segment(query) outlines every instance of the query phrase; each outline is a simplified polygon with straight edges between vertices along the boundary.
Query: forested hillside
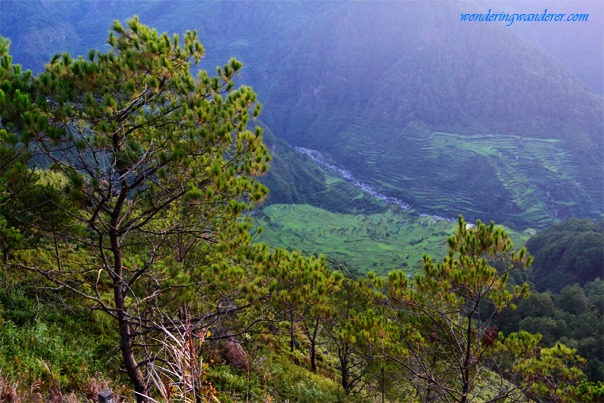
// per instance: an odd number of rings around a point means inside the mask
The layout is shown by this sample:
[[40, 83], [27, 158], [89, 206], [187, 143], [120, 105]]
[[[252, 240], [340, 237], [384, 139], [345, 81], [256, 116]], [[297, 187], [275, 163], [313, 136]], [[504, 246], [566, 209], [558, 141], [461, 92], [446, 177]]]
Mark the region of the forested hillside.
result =
[[510, 318], [510, 323], [516, 323], [509, 330], [522, 329], [543, 334], [543, 342], [552, 345], [559, 339], [578, 349], [579, 354], [589, 359], [584, 370], [592, 380], [604, 380], [604, 259], [603, 222], [574, 219], [570, 219], [545, 229], [530, 239], [525, 245], [535, 258], [530, 277], [536, 290], [530, 298], [519, 305], [519, 309]]
[[604, 400], [603, 175], [603, 103], [588, 69], [548, 51], [547, 38], [498, 25], [459, 24], [460, 11], [482, 11], [480, 1], [396, 2], [216, 2], [114, 1], [32, 2], [0, 1], [0, 402], [95, 401], [110, 391], [119, 402], [183, 401], [410, 402], [448, 401], [591, 402]]
[[548, 228], [530, 239], [526, 245], [528, 249], [536, 258], [536, 262], [533, 267], [534, 283], [537, 290], [542, 291], [548, 290], [554, 292], [559, 292], [566, 285], [577, 283], [581, 286], [590, 281], [603, 277], [604, 263], [603, 259], [604, 253], [604, 225], [603, 221], [595, 222], [587, 220], [570, 219]]
[[[53, 7], [51, 3], [3, 2], [0, 33], [13, 38], [17, 61], [37, 70], [58, 50], [84, 55], [90, 47], [103, 47], [103, 34], [113, 19], [136, 15], [161, 30], [178, 31], [182, 26], [198, 28], [210, 53], [201, 65], [210, 71], [234, 54], [247, 65], [241, 72], [242, 82], [254, 85], [264, 103], [263, 120], [274, 134], [294, 145], [319, 150], [333, 163], [352, 172], [359, 179], [425, 213], [451, 217], [461, 212], [470, 218], [491, 218], [519, 228], [542, 227], [568, 216], [599, 217], [604, 202], [600, 188], [604, 178], [593, 166], [602, 166], [603, 97], [584, 83], [600, 61], [602, 43], [593, 24], [559, 29], [584, 39], [584, 32], [595, 32], [591, 62], [550, 55], [551, 41], [530, 29], [497, 25], [459, 24], [459, 13], [485, 11], [474, 3], [459, 0], [432, 2], [428, 8], [421, 2], [379, 2], [375, 4], [352, 2], [185, 2], [181, 6], [165, 7], [162, 2], [121, 2], [118, 8], [107, 2], [77, 2], [69, 6]], [[288, 190], [280, 186], [273, 190], [275, 200], [288, 200]], [[590, 11], [594, 22], [603, 15], [601, 8], [589, 6], [576, 11]], [[338, 206], [329, 202], [320, 207], [338, 212]], [[523, 7], [515, 2], [509, 6], [515, 10]], [[563, 7], [557, 1], [550, 8]]]
[[[465, 7], [457, 2], [428, 8], [417, 2], [399, 2], [382, 8], [363, 3], [327, 11], [314, 19], [311, 28], [300, 27], [273, 57], [282, 61], [275, 72], [278, 82], [266, 96], [266, 123], [294, 144], [327, 152], [337, 164], [348, 168], [358, 177], [411, 204], [437, 214], [443, 211], [459, 211], [474, 217], [487, 216], [522, 226], [543, 226], [556, 216], [589, 215], [602, 204], [599, 190], [602, 177], [590, 167], [602, 165], [602, 99], [590, 91], [561, 64], [500, 27], [461, 26], [449, 16]], [[302, 58], [313, 60], [306, 69], [298, 69]], [[341, 21], [337, 25], [326, 21]]]

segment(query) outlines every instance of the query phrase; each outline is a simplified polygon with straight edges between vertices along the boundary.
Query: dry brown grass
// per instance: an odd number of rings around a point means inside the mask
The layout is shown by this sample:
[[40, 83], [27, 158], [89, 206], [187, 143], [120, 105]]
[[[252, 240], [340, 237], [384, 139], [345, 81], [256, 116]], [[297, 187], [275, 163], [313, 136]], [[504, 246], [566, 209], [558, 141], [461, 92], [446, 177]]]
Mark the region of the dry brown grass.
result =
[[[38, 380], [27, 385], [20, 381], [9, 376], [4, 376], [0, 371], [0, 403], [67, 403], [96, 402], [101, 391], [110, 387], [109, 381], [100, 380], [96, 377], [90, 378], [86, 386], [79, 393], [62, 391], [57, 382], [49, 385], [40, 380]], [[115, 401], [117, 403], [122, 400], [117, 395]]]

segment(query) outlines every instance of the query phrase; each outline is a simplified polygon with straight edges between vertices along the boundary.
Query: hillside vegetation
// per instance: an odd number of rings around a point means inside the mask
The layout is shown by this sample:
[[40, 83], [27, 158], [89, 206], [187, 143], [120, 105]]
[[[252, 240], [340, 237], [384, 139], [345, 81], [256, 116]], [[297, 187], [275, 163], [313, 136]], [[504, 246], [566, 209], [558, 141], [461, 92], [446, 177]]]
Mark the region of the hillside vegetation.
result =
[[[336, 165], [349, 170], [360, 180], [427, 213], [444, 216], [451, 210], [472, 219], [488, 217], [517, 228], [543, 227], [567, 216], [592, 217], [601, 216], [603, 173], [593, 167], [602, 166], [603, 98], [592, 91], [562, 64], [533, 42], [524, 41], [522, 34], [538, 43], [539, 34], [492, 24], [460, 24], [457, 15], [471, 10], [484, 11], [468, 1], [434, 1], [428, 8], [421, 2], [286, 2], [185, 2], [169, 8], [161, 2], [121, 2], [119, 7], [112, 7], [106, 2], [81, 2], [71, 7], [54, 7], [49, 3], [3, 2], [1, 32], [14, 37], [18, 61], [38, 70], [55, 52], [63, 49], [85, 55], [89, 47], [103, 47], [103, 34], [113, 19], [139, 14], [142, 20], [163, 30], [176, 31], [183, 26], [199, 28], [210, 55], [200, 65], [209, 70], [234, 54], [247, 64], [240, 74], [243, 82], [254, 85], [264, 103], [263, 120], [276, 136], [294, 145], [322, 151]], [[314, 190], [302, 184], [300, 190], [276, 185], [273, 190], [275, 200], [306, 199], [305, 192]], [[597, 20], [600, 11], [595, 7], [591, 18]], [[329, 211], [339, 211], [336, 201]]]
[[[449, 16], [465, 7], [459, 2], [440, 2], [429, 8], [418, 2], [399, 2], [382, 7], [366, 3], [349, 4], [320, 14], [307, 26], [298, 28], [274, 55], [281, 62], [276, 75], [277, 82], [265, 96], [267, 124], [291, 143], [325, 152], [337, 164], [352, 171], [355, 176], [379, 188], [388, 195], [400, 198], [433, 214], [457, 210], [475, 219], [483, 214], [520, 226], [543, 226], [554, 221], [556, 216], [598, 216], [602, 202], [602, 172], [591, 168], [602, 165], [602, 99], [590, 91], [559, 63], [497, 26], [461, 26]], [[305, 69], [298, 69], [303, 60], [313, 60]]]
[[[109, 380], [93, 378], [92, 367], [102, 353], [120, 360], [104, 367], [105, 376], [119, 382], [116, 364], [125, 372], [130, 386], [121, 391], [142, 403], [160, 399], [254, 399], [298, 395], [301, 401], [386, 398], [395, 400], [452, 398], [460, 402], [476, 399], [591, 398], [602, 394], [601, 385], [586, 383], [581, 368], [586, 361], [567, 346], [539, 349], [540, 336], [522, 331], [505, 335], [492, 324], [496, 313], [515, 308], [515, 302], [530, 295], [528, 284], [507, 284], [511, 274], [516, 279], [533, 261], [524, 248], [515, 251], [509, 235], [493, 224], [467, 224], [460, 215], [454, 234], [447, 238], [447, 255], [440, 263], [423, 254], [421, 274], [395, 270], [381, 277], [372, 272], [354, 281], [329, 268], [325, 259], [251, 243], [250, 225], [243, 213], [265, 198], [267, 189], [254, 179], [266, 171], [269, 158], [260, 127], [250, 131], [249, 122], [261, 111], [251, 87], [236, 87], [233, 78], [241, 64], [234, 58], [218, 69], [216, 78], [202, 71], [194, 81], [190, 69], [204, 54], [195, 32], [186, 32], [183, 42], [145, 27], [135, 17], [124, 26], [116, 21], [109, 37], [110, 53], [91, 51], [87, 60], [57, 54], [38, 77], [12, 63], [6, 39], [0, 41], [2, 141], [0, 224], [3, 257], [1, 307], [3, 354], [0, 358], [2, 398], [63, 400], [65, 393], [95, 398]], [[315, 207], [311, 215], [323, 223], [316, 238], [352, 240], [360, 254], [376, 253], [375, 243], [363, 246], [363, 238], [388, 238], [400, 232], [401, 223], [392, 213], [371, 216], [343, 230], [329, 224], [330, 216]], [[72, 335], [86, 325], [111, 348], [109, 353], [88, 349], [84, 343], [68, 349], [65, 327], [73, 327]], [[31, 314], [41, 306], [31, 300], [58, 301], [78, 320], [71, 320], [56, 308], [45, 309], [43, 315]], [[301, 342], [310, 377], [292, 366]], [[311, 220], [287, 221], [293, 230], [309, 229]], [[395, 251], [397, 246], [381, 242], [379, 250]], [[439, 234], [445, 236], [450, 222], [444, 221]], [[246, 371], [245, 382], [233, 371]], [[325, 176], [328, 185], [342, 180]], [[268, 208], [278, 212], [284, 207], [274, 204]], [[269, 373], [280, 365], [288, 370]], [[408, 241], [414, 247], [426, 240]], [[569, 371], [555, 373], [561, 364]], [[263, 371], [264, 391], [258, 376]], [[58, 323], [48, 328], [54, 315]], [[322, 366], [326, 375], [316, 376]]]
[[540, 291], [547, 290], [558, 293], [566, 285], [570, 285], [576, 283], [582, 286], [587, 282], [603, 277], [604, 261], [604, 222], [574, 219], [570, 219], [548, 228], [530, 239], [526, 245], [529, 251], [536, 257], [537, 261], [533, 266], [534, 282], [536, 289]]
[[[267, 100], [265, 120], [258, 120], [263, 107], [239, 59], [225, 58], [212, 74], [203, 65], [206, 52], [194, 30], [178, 34], [159, 33], [136, 18], [113, 22], [105, 47], [74, 57], [68, 51], [50, 57], [34, 72], [22, 68], [11, 56], [10, 40], [0, 38], [0, 402], [97, 400], [102, 389], [112, 389], [118, 401], [238, 402], [243, 401], [351, 402], [498, 401], [601, 401], [604, 397], [604, 373], [601, 359], [602, 281], [596, 274], [602, 263], [602, 223], [576, 219], [544, 230], [527, 242], [541, 263], [531, 270], [534, 259], [523, 243], [534, 230], [512, 232], [487, 220], [489, 212], [511, 227], [545, 226], [559, 214], [600, 215], [599, 194], [592, 188], [601, 173], [584, 180], [586, 166], [602, 163], [597, 154], [600, 100], [555, 65], [517, 44], [528, 64], [558, 78], [548, 93], [507, 111], [482, 109], [472, 96], [452, 115], [435, 116], [450, 106], [448, 96], [430, 85], [444, 78], [439, 61], [459, 59], [459, 47], [439, 47], [453, 28], [441, 19], [455, 2], [442, 2], [441, 13], [431, 13], [411, 3], [395, 3], [394, 10], [406, 14], [402, 21], [378, 6], [374, 15], [364, 3], [259, 3], [249, 2], [238, 8], [230, 2], [194, 2], [189, 9], [174, 9], [159, 1], [141, 5], [141, 15], [169, 23], [200, 10], [240, 18], [251, 25], [233, 24], [214, 43], [247, 50], [270, 38], [276, 41], [255, 56], [259, 85]], [[76, 38], [93, 28], [67, 22], [79, 15], [103, 19], [117, 3], [99, 1], [57, 6], [49, 16], [66, 25], [52, 39]], [[10, 18], [31, 18], [32, 38], [44, 37], [47, 22], [29, 2], [6, 2]], [[398, 79], [415, 81], [404, 109], [375, 96], [393, 94]], [[552, 121], [531, 123], [532, 135], [515, 132], [530, 105]], [[420, 33], [416, 43], [403, 35], [411, 60], [387, 50], [408, 28]], [[486, 58], [466, 84], [471, 86], [496, 70]], [[539, 103], [561, 91], [579, 107], [555, 111], [567, 103], [552, 97], [552, 109]], [[443, 219], [440, 209], [454, 209], [485, 220]], [[265, 28], [258, 22], [281, 15], [301, 14], [299, 23], [278, 20]], [[232, 41], [241, 28], [255, 32], [249, 41]], [[312, 67], [293, 69], [301, 49]], [[372, 47], [365, 41], [370, 34], [384, 35], [384, 43]], [[417, 57], [426, 59], [427, 67], [411, 76], [406, 68], [419, 66]], [[506, 134], [492, 135], [490, 124], [506, 123]], [[383, 32], [381, 22], [406, 22], [391, 32]], [[318, 57], [306, 40], [335, 57]], [[363, 47], [376, 62], [370, 75]], [[335, 19], [341, 23], [345, 37], [327, 23]], [[465, 30], [461, 37], [470, 44], [477, 34]], [[558, 114], [578, 122], [561, 127]], [[429, 31], [419, 22], [426, 17], [436, 23]], [[469, 131], [461, 133], [450, 123], [457, 120]], [[121, 13], [140, 4], [125, 1]], [[423, 52], [427, 49], [439, 50], [435, 60]], [[571, 131], [577, 135], [571, 146], [566, 136]], [[507, 68], [520, 75], [523, 64]], [[223, 20], [213, 20], [209, 27], [224, 26]], [[306, 148], [292, 148], [282, 138]], [[283, 44], [294, 35], [302, 41]]]

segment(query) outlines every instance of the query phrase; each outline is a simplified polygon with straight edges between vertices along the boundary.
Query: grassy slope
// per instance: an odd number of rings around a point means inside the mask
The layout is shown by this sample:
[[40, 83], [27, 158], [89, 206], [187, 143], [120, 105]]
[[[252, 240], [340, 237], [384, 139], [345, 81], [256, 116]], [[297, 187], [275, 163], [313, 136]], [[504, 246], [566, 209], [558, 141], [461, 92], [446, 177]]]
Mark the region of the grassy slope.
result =
[[[399, 268], [411, 274], [421, 269], [420, 259], [425, 253], [440, 261], [446, 253], [446, 238], [453, 233], [456, 223], [444, 220], [435, 220], [429, 217], [421, 217], [407, 212], [390, 210], [383, 213], [367, 215], [359, 215], [335, 213], [307, 205], [272, 205], [265, 208], [255, 222], [265, 230], [256, 239], [275, 247], [299, 250], [309, 254], [325, 254], [328, 258], [340, 261], [356, 269], [361, 273], [373, 270], [380, 275], [386, 275], [391, 269]], [[529, 233], [512, 232], [515, 245], [522, 245], [528, 237]]]
[[[495, 220], [502, 223], [511, 222], [521, 227], [533, 226], [542, 227], [555, 221], [557, 216], [579, 213], [578, 203], [590, 198], [585, 189], [574, 180], [579, 173], [576, 166], [571, 161], [562, 141], [505, 135], [463, 135], [444, 133], [433, 133], [423, 137], [399, 136], [369, 155], [365, 163], [367, 170], [363, 179], [380, 187], [389, 189], [389, 193], [421, 207], [428, 212], [443, 215], [447, 212], [462, 212], [469, 219]], [[358, 146], [367, 149], [367, 144], [362, 144], [363, 134], [357, 136]], [[387, 150], [409, 149], [418, 151], [411, 153], [400, 153]]]

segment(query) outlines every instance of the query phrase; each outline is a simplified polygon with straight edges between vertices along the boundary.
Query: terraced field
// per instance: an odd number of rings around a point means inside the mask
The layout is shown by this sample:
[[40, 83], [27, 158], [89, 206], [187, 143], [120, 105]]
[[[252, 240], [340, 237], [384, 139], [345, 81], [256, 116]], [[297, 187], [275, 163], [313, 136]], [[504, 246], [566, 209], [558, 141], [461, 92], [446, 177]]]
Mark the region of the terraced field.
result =
[[[445, 240], [454, 230], [456, 223], [438, 216], [454, 218], [462, 211], [469, 223], [479, 217], [488, 222], [493, 219], [501, 225], [497, 217], [481, 215], [471, 202], [479, 190], [489, 197], [488, 202], [495, 199], [514, 198], [525, 209], [520, 216], [533, 214], [532, 221], [546, 222], [551, 219], [540, 199], [544, 196], [538, 182], [531, 175], [541, 175], [550, 180], [558, 178], [566, 179], [564, 171], [568, 164], [566, 153], [557, 141], [537, 140], [523, 141], [514, 136], [465, 136], [443, 133], [427, 133], [421, 129], [408, 133], [407, 138], [392, 137], [391, 141], [406, 142], [407, 146], [422, 150], [423, 156], [412, 153], [400, 156], [383, 145], [367, 149], [368, 158], [357, 162], [349, 172], [341, 169], [334, 158], [300, 149], [298, 157], [321, 172], [324, 183], [322, 190], [308, 196], [305, 200], [314, 205], [298, 204], [273, 204], [255, 213], [255, 224], [265, 229], [256, 239], [273, 247], [299, 250], [309, 254], [326, 254], [329, 259], [343, 263], [360, 275], [372, 269], [382, 275], [395, 268], [403, 269], [410, 274], [420, 270], [420, 258], [426, 253], [440, 260], [446, 252]], [[530, 229], [514, 232], [507, 228], [516, 245], [522, 245], [534, 231]], [[373, 170], [384, 173], [380, 182], [363, 177], [362, 173]], [[482, 171], [460, 170], [465, 167], [459, 162], [469, 159]], [[402, 169], [384, 170], [385, 162], [402, 165]], [[462, 181], [463, 186], [453, 189], [445, 183], [452, 180]], [[401, 200], [390, 200], [383, 194], [400, 195]], [[471, 189], [471, 183], [480, 183], [481, 189]], [[393, 183], [404, 183], [401, 188], [394, 187]], [[410, 208], [403, 209], [404, 202], [409, 202]], [[466, 215], [468, 210], [475, 213], [474, 217]]]
[[570, 172], [576, 167], [571, 166], [568, 154], [564, 149], [564, 144], [558, 140], [549, 140], [500, 135], [469, 136], [455, 135], [444, 133], [435, 133], [432, 139], [432, 146], [446, 154], [449, 149], [456, 157], [462, 159], [472, 158], [472, 154], [488, 158], [488, 163], [495, 168], [494, 172], [499, 183], [521, 212], [513, 216], [538, 225], [545, 225], [557, 214], [554, 205], [563, 201], [572, 205], [576, 204], [578, 200], [573, 200], [567, 192], [560, 192], [559, 186], [572, 183]]
[[[299, 250], [311, 254], [326, 254], [330, 259], [344, 263], [360, 274], [372, 270], [382, 275], [394, 268], [400, 268], [411, 274], [420, 269], [420, 260], [425, 252], [438, 260], [446, 253], [445, 240], [454, 229], [455, 223], [449, 220], [439, 220], [438, 216], [454, 218], [461, 212], [469, 223], [479, 218], [486, 222], [492, 221], [520, 230], [514, 233], [508, 229], [517, 245], [522, 245], [533, 231], [527, 228], [545, 226], [554, 221], [563, 209], [572, 210], [586, 193], [582, 185], [573, 180], [579, 169], [570, 162], [569, 152], [562, 141], [503, 135], [467, 135], [428, 131], [420, 126], [408, 126], [402, 133], [389, 132], [386, 126], [369, 126], [359, 119], [349, 130], [349, 142], [342, 148], [332, 147], [324, 154], [301, 148], [299, 157], [322, 172], [324, 185], [321, 191], [307, 196], [306, 202], [315, 206], [273, 204], [258, 214], [256, 222], [266, 230], [257, 239], [272, 246]], [[382, 144], [372, 144], [372, 129], [384, 132]], [[362, 159], [353, 160], [355, 150], [365, 150]], [[395, 150], [408, 150], [402, 154]]]
[[[467, 135], [427, 131], [418, 126], [396, 131], [359, 121], [351, 125], [343, 135], [349, 140], [345, 148], [328, 150], [336, 164], [350, 169], [355, 176], [386, 194], [432, 214], [454, 216], [461, 212], [469, 219], [493, 220], [521, 228], [532, 227], [543, 227], [556, 221], [558, 216], [585, 215], [584, 206], [592, 195], [594, 186], [586, 177], [585, 168], [572, 164], [568, 145], [559, 140], [522, 137], [509, 135]], [[382, 131], [382, 143], [374, 144], [375, 131]]]
[[[265, 242], [273, 247], [299, 250], [308, 254], [324, 254], [329, 258], [346, 264], [361, 274], [373, 269], [378, 275], [385, 275], [391, 270], [397, 268], [411, 274], [421, 269], [420, 260], [424, 254], [428, 254], [438, 261], [446, 254], [446, 238], [454, 232], [456, 223], [448, 220], [436, 220], [432, 217], [420, 217], [416, 214], [393, 209], [378, 214], [364, 215], [340, 214], [307, 205], [272, 205], [263, 209], [255, 220], [256, 225], [263, 227], [264, 231], [257, 238], [257, 242]], [[522, 245], [530, 235], [530, 231], [522, 233], [511, 232], [515, 245]]]
[[258, 239], [272, 246], [299, 250], [309, 254], [324, 254], [331, 258], [345, 263], [363, 272], [373, 270], [380, 274], [386, 274], [390, 269], [401, 268], [410, 273], [420, 270], [420, 259], [425, 252], [439, 257], [445, 253], [445, 240], [454, 230], [455, 224], [449, 221], [435, 221], [428, 218], [413, 219], [407, 214], [398, 214], [391, 211], [384, 213], [369, 215], [355, 215], [334, 213], [307, 205], [273, 205], [264, 209], [262, 215], [257, 220], [257, 224], [263, 227], [264, 231]]

